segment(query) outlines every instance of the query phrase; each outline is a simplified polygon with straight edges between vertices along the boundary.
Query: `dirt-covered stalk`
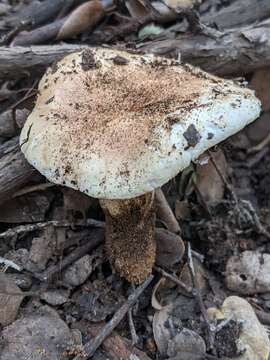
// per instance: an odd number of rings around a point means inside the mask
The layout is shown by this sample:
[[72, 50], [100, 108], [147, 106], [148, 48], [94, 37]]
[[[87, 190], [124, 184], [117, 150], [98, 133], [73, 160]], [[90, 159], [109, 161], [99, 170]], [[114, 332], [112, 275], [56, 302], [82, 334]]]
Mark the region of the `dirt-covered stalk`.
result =
[[123, 200], [101, 200], [100, 202], [106, 217], [106, 252], [112, 266], [121, 276], [134, 283], [141, 283], [150, 274], [155, 261], [156, 247], [154, 236], [155, 224], [154, 193], [149, 193], [142, 196], [131, 199]]

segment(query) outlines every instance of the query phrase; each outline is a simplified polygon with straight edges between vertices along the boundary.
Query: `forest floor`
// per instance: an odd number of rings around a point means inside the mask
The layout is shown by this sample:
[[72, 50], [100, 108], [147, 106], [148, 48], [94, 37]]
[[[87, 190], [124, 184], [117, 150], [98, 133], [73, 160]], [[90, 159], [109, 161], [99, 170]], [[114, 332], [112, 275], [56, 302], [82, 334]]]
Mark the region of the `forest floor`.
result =
[[[261, 32], [270, 17], [270, 5], [254, 1], [252, 7], [240, 16], [244, 1], [238, 0], [224, 1], [166, 0], [167, 9], [153, 6], [154, 2], [139, 0], [114, 3], [109, 1], [29, 1], [1, 0], [0, 5], [0, 31], [2, 47], [0, 51], [0, 325], [0, 360], [62, 360], [75, 359], [148, 360], [153, 359], [184, 360], [214, 359], [267, 360], [270, 352], [268, 333], [270, 326], [270, 69], [270, 51], [259, 52], [256, 45], [240, 44], [241, 51], [248, 51], [253, 60], [230, 51], [231, 47], [229, 40], [238, 41], [239, 26], [255, 26]], [[34, 107], [38, 83], [47, 66], [77, 48], [101, 44], [132, 50], [149, 51], [172, 57], [183, 55], [184, 60], [200, 66], [210, 72], [247, 81], [262, 102], [262, 114], [259, 119], [237, 134], [207, 152], [162, 188], [165, 198], [157, 214], [156, 226], [159, 230], [157, 258], [153, 273], [143, 284], [134, 286], [118, 276], [111, 268], [104, 250], [104, 215], [98, 201], [74, 190], [50, 183], [27, 163], [20, 151], [17, 138], [28, 115]], [[218, 63], [219, 50], [224, 55], [222, 64]], [[179, 32], [185, 46], [182, 54]], [[238, 17], [230, 15], [237, 7]], [[207, 46], [204, 56], [201, 46], [194, 43]]]

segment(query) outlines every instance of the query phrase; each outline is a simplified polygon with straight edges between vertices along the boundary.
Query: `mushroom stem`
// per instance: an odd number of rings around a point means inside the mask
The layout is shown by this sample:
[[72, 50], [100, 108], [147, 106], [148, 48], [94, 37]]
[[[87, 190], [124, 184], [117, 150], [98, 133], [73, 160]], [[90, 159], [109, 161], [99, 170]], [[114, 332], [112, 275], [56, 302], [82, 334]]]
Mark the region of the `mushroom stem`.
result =
[[119, 200], [100, 200], [100, 203], [105, 213], [106, 221], [106, 249], [107, 255], [112, 266], [122, 277], [133, 283], [141, 283], [150, 274], [155, 261], [156, 247], [154, 236], [155, 224], [154, 192], [131, 199]]

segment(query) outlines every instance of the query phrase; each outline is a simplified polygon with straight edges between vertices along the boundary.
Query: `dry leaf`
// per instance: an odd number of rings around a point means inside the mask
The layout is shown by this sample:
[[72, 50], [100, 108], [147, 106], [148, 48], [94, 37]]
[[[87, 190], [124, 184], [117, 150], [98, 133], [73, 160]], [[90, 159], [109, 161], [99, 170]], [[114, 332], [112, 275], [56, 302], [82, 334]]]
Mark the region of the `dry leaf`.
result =
[[[217, 171], [215, 166], [212, 161], [209, 160], [208, 163], [203, 165], [197, 164], [195, 181], [196, 187], [196, 192], [198, 196], [199, 202], [201, 198], [205, 204], [209, 205], [217, 203], [223, 199], [224, 194], [225, 186], [221, 177]], [[219, 170], [224, 178], [227, 179], [228, 173], [229, 168], [223, 151], [220, 149], [216, 152], [212, 152], [211, 154], [214, 161]]]
[[199, 0], [164, 0], [164, 3], [170, 8], [179, 11], [179, 10], [188, 9], [193, 7], [202, 2]]
[[[208, 289], [208, 286], [206, 278], [206, 271], [204, 267], [198, 259], [194, 257], [193, 259], [193, 263], [200, 292], [202, 293], [202, 295], [206, 293]], [[189, 287], [191, 288], [193, 287], [193, 283], [188, 264], [185, 264], [182, 269], [180, 274], [179, 279]], [[183, 289], [179, 287], [179, 292], [183, 293]]]
[[93, 0], [85, 3], [81, 5], [72, 12], [68, 17], [64, 23], [59, 31], [57, 36], [57, 40], [61, 40], [73, 37], [83, 32], [92, 28], [104, 17], [105, 13], [104, 8], [100, 0]]
[[127, 8], [129, 11], [130, 15], [134, 18], [141, 19], [145, 17], [149, 14], [149, 11], [144, 5], [141, 1], [137, 0], [127, 0], [125, 3]]
[[151, 3], [154, 9], [160, 14], [160, 19], [159, 17], [158, 22], [164, 23], [169, 22], [175, 21], [176, 20], [178, 15], [172, 10], [166, 6], [163, 2], [159, 1], [154, 1]]
[[252, 78], [250, 83], [250, 87], [255, 90], [256, 94], [257, 97], [261, 100], [262, 104], [262, 108], [265, 112], [270, 110], [270, 67], [267, 68], [261, 69], [260, 69], [255, 72]]
[[185, 220], [190, 219], [191, 213], [189, 203], [187, 200], [183, 200], [181, 201], [177, 199], [176, 198], [175, 207], [175, 215], [177, 220]]
[[156, 233], [156, 242], [157, 246], [156, 263], [157, 265], [171, 270], [176, 264], [180, 262], [184, 254], [185, 250], [185, 246], [183, 241], [181, 237], [165, 229], [159, 229]]
[[[24, 297], [23, 293], [17, 285], [4, 273], [0, 273], [0, 323], [2, 326], [6, 326], [12, 323], [16, 318], [21, 303]], [[8, 293], [12, 293], [23, 294], [20, 296], [12, 295], [8, 295]]]
[[206, 350], [206, 346], [204, 341], [202, 337], [195, 332], [187, 328], [183, 328], [182, 331], [169, 341], [168, 345], [168, 349], [167, 353], [170, 358], [167, 360], [202, 360], [205, 356]]
[[167, 324], [172, 305], [164, 307], [159, 311], [155, 311], [157, 312], [154, 314], [153, 323], [153, 331], [154, 337], [157, 347], [159, 351], [162, 356], [166, 356], [167, 354], [168, 343], [171, 337], [170, 329], [169, 328]]
[[35, 272], [41, 271], [45, 269], [47, 263], [55, 252], [56, 243], [55, 236], [55, 231], [53, 227], [46, 227], [42, 236], [33, 239], [30, 251], [29, 259], [26, 265], [27, 270]]
[[204, 341], [196, 332], [183, 328], [183, 321], [188, 320], [192, 323], [192, 320], [198, 316], [195, 307], [197, 306], [195, 298], [190, 298], [180, 295], [171, 302], [168, 306], [164, 307], [160, 310], [155, 312], [153, 320], [153, 332], [155, 341], [160, 354], [165, 357], [169, 356], [171, 360], [190, 360], [194, 358], [194, 356], [200, 354], [200, 356], [205, 353], [206, 349]]
[[166, 284], [166, 279], [162, 277], [155, 286], [152, 293], [151, 302], [152, 307], [157, 310], [162, 310], [165, 306], [161, 304], [161, 303], [157, 298], [157, 293], [160, 287], [164, 286], [165, 282]]
[[60, 317], [57, 312], [48, 306], [43, 306], [31, 312], [30, 311], [22, 317], [4, 329], [1, 333], [2, 338], [1, 359], [31, 360], [50, 359], [50, 360], [63, 359], [62, 354], [67, 345], [71, 346], [74, 345], [74, 340], [71, 332], [68, 326]]

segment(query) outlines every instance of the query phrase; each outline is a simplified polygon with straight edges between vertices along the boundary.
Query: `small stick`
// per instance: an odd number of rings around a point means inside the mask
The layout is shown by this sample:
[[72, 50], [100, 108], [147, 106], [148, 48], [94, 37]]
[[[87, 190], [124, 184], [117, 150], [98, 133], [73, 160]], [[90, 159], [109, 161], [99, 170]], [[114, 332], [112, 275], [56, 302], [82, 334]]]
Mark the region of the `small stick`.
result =
[[207, 153], [209, 156], [210, 160], [215, 168], [216, 172], [217, 172], [226, 188], [229, 192], [236, 205], [238, 206], [238, 202], [239, 204], [237, 197], [228, 181], [226, 179], [223, 175], [222, 172], [217, 164], [215, 160], [212, 156], [211, 152], [208, 149]]
[[115, 314], [112, 318], [95, 337], [94, 339], [86, 343], [83, 347], [83, 357], [79, 355], [72, 359], [77, 360], [83, 359], [85, 360], [90, 358], [100, 346], [103, 342], [111, 333], [114, 329], [121, 321], [136, 302], [140, 296], [148, 286], [154, 278], [151, 274], [144, 282], [144, 283], [137, 287], [133, 293], [129, 296], [127, 300]]
[[195, 288], [197, 301], [200, 308], [200, 310], [209, 333], [209, 344], [211, 349], [213, 349], [214, 345], [215, 336], [216, 332], [216, 328], [214, 324], [212, 324], [210, 318], [208, 314], [205, 306], [203, 302], [202, 296], [200, 291], [198, 282], [193, 262], [192, 252], [190, 243], [188, 241], [188, 264], [193, 284], [194, 288]]
[[250, 168], [255, 167], [263, 158], [268, 152], [269, 151], [268, 147], [266, 147], [259, 152], [251, 156], [250, 157], [247, 161], [247, 167]]
[[0, 256], [0, 264], [4, 264], [5, 267], [8, 268], [10, 267], [18, 271], [22, 271], [22, 267], [18, 265], [12, 261], [4, 258]]
[[134, 324], [132, 312], [133, 310], [131, 307], [128, 312], [128, 319], [130, 331], [132, 339], [132, 345], [136, 345], [137, 344], [139, 340], [138, 336], [136, 332], [136, 329]]
[[210, 323], [210, 320], [207, 312], [202, 299], [201, 293], [199, 289], [199, 286], [193, 262], [193, 259], [191, 247], [190, 243], [188, 243], [188, 264], [190, 271], [190, 272], [194, 286], [195, 287], [197, 300], [199, 304], [201, 312], [206, 323]]
[[188, 286], [183, 282], [176, 277], [171, 274], [170, 274], [163, 269], [157, 266], [154, 266], [154, 270], [155, 270], [159, 273], [164, 277], [172, 281], [176, 284], [178, 285], [185, 290], [188, 294], [193, 295], [193, 289]]
[[67, 221], [63, 221], [53, 220], [45, 222], [31, 224], [21, 225], [10, 229], [4, 232], [0, 233], [0, 238], [7, 238], [19, 235], [26, 232], [30, 232], [43, 229], [49, 226], [60, 227], [70, 227], [79, 226], [90, 227], [103, 228], [105, 227], [105, 223], [101, 221], [93, 219], [87, 219], [85, 222], [71, 223]]
[[170, 206], [169, 205], [167, 200], [161, 188], [159, 188], [155, 190], [157, 206], [158, 207], [157, 212], [158, 217], [166, 224], [168, 230], [174, 233], [179, 234], [181, 231], [179, 224]]
[[264, 147], [269, 145], [270, 143], [270, 134], [268, 134], [260, 143], [253, 147], [252, 147], [249, 149], [247, 151], [248, 154], [253, 154], [258, 152], [262, 150]]
[[104, 240], [104, 231], [100, 229], [94, 231], [88, 235], [89, 239], [87, 243], [83, 245], [78, 247], [63, 259], [57, 264], [51, 266], [44, 271], [40, 273], [31, 273], [34, 277], [41, 281], [47, 281], [53, 279], [54, 276], [62, 271], [67, 267], [76, 261], [95, 248], [101, 244]]

